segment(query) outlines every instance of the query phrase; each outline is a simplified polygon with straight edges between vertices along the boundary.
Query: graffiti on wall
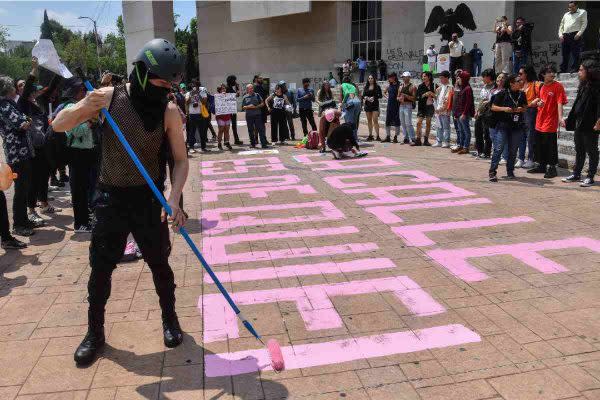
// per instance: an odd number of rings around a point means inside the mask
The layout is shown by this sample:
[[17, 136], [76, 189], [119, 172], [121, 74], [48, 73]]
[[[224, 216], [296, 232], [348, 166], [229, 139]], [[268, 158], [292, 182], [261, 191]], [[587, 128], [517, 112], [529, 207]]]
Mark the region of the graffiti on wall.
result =
[[408, 49], [400, 47], [389, 47], [385, 49], [384, 58], [388, 68], [388, 73], [393, 71], [397, 72], [410, 71], [414, 73], [420, 70], [421, 60], [424, 53], [424, 49]]
[[552, 64], [559, 65], [561, 61], [561, 44], [557, 41], [548, 41], [544, 42], [534, 42], [532, 46], [532, 58], [533, 66], [538, 70], [545, 65]]

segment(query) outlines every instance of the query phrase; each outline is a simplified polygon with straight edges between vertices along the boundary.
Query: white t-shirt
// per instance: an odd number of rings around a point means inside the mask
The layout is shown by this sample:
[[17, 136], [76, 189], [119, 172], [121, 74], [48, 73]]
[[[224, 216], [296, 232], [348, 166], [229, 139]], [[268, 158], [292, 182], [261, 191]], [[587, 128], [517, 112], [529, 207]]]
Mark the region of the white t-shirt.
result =
[[449, 43], [449, 48], [451, 58], [452, 57], [461, 57], [463, 53], [464, 45], [462, 41], [458, 40], [456, 44], [452, 42]]
[[429, 48], [428, 50], [427, 48], [426, 54], [428, 58], [428, 63], [432, 63], [436, 62], [437, 53], [438, 52], [433, 49]]
[[[194, 93], [190, 91], [186, 95], [186, 101], [190, 100], [189, 101], [189, 114], [201, 114], [200, 101], [200, 96], [199, 92]], [[194, 104], [198, 104], [195, 107]]]

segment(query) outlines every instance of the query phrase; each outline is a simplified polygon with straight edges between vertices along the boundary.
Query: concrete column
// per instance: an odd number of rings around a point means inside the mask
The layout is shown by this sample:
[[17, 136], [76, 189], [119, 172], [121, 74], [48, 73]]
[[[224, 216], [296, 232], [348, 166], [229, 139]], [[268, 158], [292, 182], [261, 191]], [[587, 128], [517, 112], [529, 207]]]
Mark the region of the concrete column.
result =
[[132, 71], [132, 60], [136, 56], [143, 45], [150, 40], [156, 38], [164, 38], [174, 43], [175, 39], [174, 30], [173, 1], [136, 1], [124, 0], [122, 3], [123, 17], [125, 32], [126, 53], [128, 73]]

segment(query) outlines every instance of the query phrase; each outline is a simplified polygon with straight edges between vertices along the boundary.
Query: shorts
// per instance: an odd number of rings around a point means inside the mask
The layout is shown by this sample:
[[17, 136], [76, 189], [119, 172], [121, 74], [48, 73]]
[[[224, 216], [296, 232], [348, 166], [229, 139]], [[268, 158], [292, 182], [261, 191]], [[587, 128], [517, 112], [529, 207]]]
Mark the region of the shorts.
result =
[[231, 124], [231, 120], [229, 119], [225, 120], [221, 119], [216, 119], [218, 127], [219, 126], [230, 126]]
[[419, 109], [417, 113], [417, 117], [425, 118], [429, 118], [433, 117], [434, 113], [434, 107], [433, 105], [429, 105], [421, 109]]

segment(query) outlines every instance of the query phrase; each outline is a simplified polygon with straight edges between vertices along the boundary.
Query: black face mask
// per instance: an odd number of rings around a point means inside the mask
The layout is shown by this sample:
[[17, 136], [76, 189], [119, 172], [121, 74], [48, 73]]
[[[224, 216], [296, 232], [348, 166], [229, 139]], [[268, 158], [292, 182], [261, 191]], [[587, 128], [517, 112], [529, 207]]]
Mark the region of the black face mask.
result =
[[156, 86], [150, 83], [146, 71], [142, 72], [146, 68], [139, 68], [136, 66], [130, 75], [129, 79], [130, 83], [130, 97], [133, 105], [143, 122], [145, 131], [153, 131], [164, 118], [164, 114], [168, 101], [167, 96], [171, 89]]

